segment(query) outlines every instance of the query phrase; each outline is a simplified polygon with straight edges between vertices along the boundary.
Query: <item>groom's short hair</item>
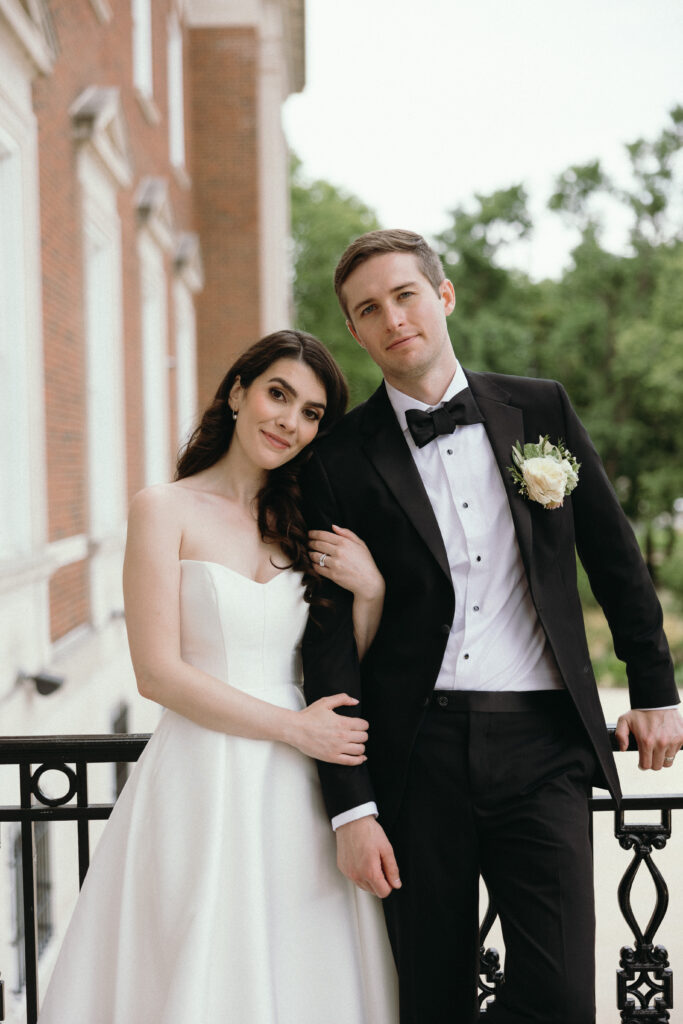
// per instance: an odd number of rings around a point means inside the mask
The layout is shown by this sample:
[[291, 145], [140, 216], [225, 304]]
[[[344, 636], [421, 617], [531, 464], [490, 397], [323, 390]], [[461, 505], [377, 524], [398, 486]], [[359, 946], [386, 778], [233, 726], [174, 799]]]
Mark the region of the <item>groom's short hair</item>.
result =
[[334, 285], [338, 300], [346, 318], [350, 320], [348, 308], [343, 296], [343, 285], [353, 271], [361, 264], [374, 256], [395, 252], [407, 252], [415, 255], [420, 270], [429, 281], [437, 293], [441, 282], [446, 279], [440, 258], [420, 234], [400, 229], [383, 229], [367, 233], [354, 240], [344, 252], [335, 270]]

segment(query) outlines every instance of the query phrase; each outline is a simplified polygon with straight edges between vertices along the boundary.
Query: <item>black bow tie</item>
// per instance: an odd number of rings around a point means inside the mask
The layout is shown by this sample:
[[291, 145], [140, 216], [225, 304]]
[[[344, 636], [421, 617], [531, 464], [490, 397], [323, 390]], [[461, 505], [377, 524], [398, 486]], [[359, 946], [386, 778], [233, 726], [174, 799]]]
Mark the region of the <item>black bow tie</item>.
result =
[[416, 409], [410, 409], [406, 411], [406, 419], [409, 430], [417, 447], [422, 448], [439, 435], [452, 433], [458, 425], [484, 422], [484, 418], [477, 406], [470, 389], [465, 389], [441, 406], [431, 411], [426, 412]]

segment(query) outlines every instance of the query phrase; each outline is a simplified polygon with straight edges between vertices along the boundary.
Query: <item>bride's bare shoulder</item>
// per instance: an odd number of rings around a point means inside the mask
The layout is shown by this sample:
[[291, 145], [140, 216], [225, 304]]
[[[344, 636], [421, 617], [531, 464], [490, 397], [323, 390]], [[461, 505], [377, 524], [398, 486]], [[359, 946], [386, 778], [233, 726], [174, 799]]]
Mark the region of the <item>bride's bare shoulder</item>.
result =
[[147, 522], [162, 519], [166, 521], [180, 519], [189, 504], [196, 500], [194, 490], [180, 481], [169, 483], [163, 483], [151, 485], [142, 489], [135, 494], [131, 502], [129, 512], [129, 523], [141, 520]]

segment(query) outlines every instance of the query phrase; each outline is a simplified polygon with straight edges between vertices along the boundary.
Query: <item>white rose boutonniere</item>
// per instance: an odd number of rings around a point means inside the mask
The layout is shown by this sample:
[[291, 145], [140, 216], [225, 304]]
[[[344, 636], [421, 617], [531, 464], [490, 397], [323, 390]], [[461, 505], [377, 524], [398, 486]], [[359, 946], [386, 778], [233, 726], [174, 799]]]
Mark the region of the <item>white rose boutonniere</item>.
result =
[[571, 493], [578, 484], [580, 464], [561, 442], [556, 445], [552, 444], [547, 435], [539, 438], [538, 444], [521, 444], [518, 440], [512, 449], [513, 466], [508, 467], [518, 487], [520, 494], [543, 505], [547, 509], [555, 509], [561, 507], [565, 497]]

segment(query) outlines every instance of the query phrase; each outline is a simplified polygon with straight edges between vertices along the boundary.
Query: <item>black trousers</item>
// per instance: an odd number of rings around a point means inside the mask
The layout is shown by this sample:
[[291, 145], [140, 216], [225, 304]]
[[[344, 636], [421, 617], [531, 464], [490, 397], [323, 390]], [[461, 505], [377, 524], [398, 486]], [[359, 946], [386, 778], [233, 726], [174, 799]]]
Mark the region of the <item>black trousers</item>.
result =
[[468, 1024], [478, 1019], [477, 987], [480, 873], [498, 908], [505, 945], [505, 980], [501, 993], [484, 1018], [491, 1024], [594, 1024], [595, 931], [592, 862], [587, 798], [595, 771], [595, 756], [569, 696], [562, 691], [519, 696], [518, 710], [500, 710], [500, 695], [460, 695], [436, 697], [426, 714], [414, 748], [407, 787], [399, 818], [388, 834], [396, 854], [403, 886], [383, 902], [399, 976], [401, 1024]]

